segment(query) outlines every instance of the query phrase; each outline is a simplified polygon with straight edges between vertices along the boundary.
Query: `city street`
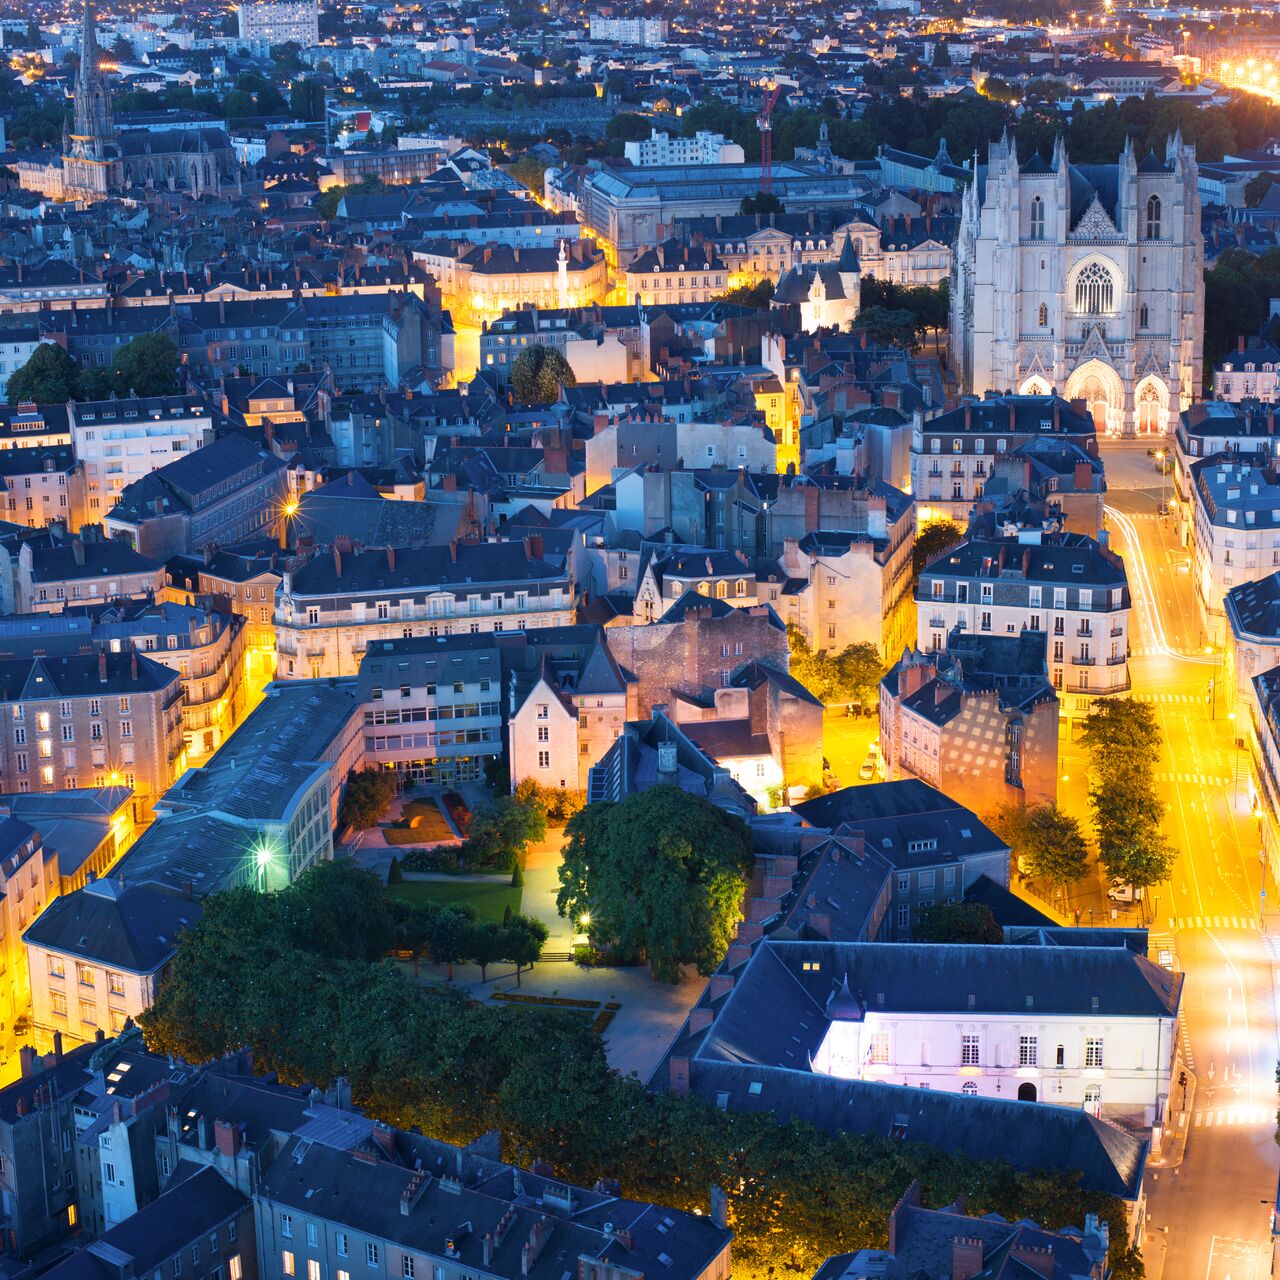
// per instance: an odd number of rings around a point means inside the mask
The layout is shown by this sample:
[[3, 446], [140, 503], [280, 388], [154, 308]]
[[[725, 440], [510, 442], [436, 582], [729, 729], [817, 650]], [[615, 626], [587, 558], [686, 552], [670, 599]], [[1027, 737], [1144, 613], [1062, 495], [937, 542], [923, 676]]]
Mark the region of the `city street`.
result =
[[[1149, 1176], [1149, 1219], [1143, 1247], [1152, 1280], [1250, 1280], [1270, 1275], [1270, 1209], [1274, 1202], [1280, 1154], [1275, 1142], [1277, 1023], [1273, 958], [1277, 933], [1275, 885], [1262, 886], [1259, 839], [1249, 791], [1247, 754], [1237, 746], [1234, 722], [1212, 682], [1220, 675], [1219, 655], [1206, 650], [1184, 550], [1177, 546], [1173, 517], [1158, 516], [1162, 482], [1143, 445], [1104, 446], [1109, 491], [1107, 521], [1114, 549], [1125, 558], [1133, 600], [1131, 665], [1133, 696], [1152, 703], [1167, 746], [1157, 768], [1169, 804], [1166, 831], [1181, 852], [1170, 883], [1152, 895], [1153, 933], [1174, 936], [1177, 962], [1188, 976], [1182, 1015], [1184, 1061], [1196, 1084], [1190, 1115], [1180, 1114], [1181, 1095], [1175, 1096], [1170, 1124], [1187, 1126], [1186, 1155], [1178, 1169], [1153, 1169]], [[1064, 751], [1064, 801], [1083, 813], [1084, 760], [1069, 744]]]

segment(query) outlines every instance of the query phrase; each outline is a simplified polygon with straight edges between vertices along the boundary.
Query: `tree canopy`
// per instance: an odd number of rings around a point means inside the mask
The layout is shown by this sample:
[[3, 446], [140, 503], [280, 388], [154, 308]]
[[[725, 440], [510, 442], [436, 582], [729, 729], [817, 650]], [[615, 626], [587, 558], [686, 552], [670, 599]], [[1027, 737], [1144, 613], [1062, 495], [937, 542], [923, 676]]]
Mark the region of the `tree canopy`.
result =
[[557, 901], [560, 914], [577, 921], [589, 917], [591, 938], [600, 946], [616, 948], [625, 955], [645, 953], [654, 978], [678, 982], [681, 965], [692, 964], [709, 976], [724, 957], [741, 917], [742, 897], [754, 862], [750, 833], [744, 822], [709, 802], [671, 786], [657, 786], [620, 802], [592, 803], [569, 820]]
[[837, 653], [824, 650], [813, 651], [800, 629], [791, 624], [787, 629], [790, 651], [790, 674], [825, 704], [856, 703], [868, 708], [878, 703], [878, 688], [885, 671], [878, 647], [869, 641], [858, 642]]
[[1003, 932], [990, 908], [982, 903], [940, 902], [922, 909], [912, 932], [913, 940], [917, 942], [990, 945], [1003, 943]]
[[106, 369], [81, 365], [60, 346], [53, 343], [41, 343], [23, 366], [10, 375], [6, 392], [9, 402], [64, 403], [69, 400], [103, 399], [114, 393], [119, 396], [149, 396], [170, 394], [177, 390], [178, 351], [171, 338], [164, 334], [152, 333], [140, 335], [117, 349], [111, 366]]
[[1097, 701], [1083, 723], [1079, 738], [1089, 754], [1089, 797], [1100, 860], [1111, 877], [1141, 888], [1167, 880], [1177, 854], [1160, 829], [1166, 807], [1159, 795], [1153, 772], [1164, 743], [1151, 706], [1128, 698], [1109, 697]]
[[[319, 865], [290, 888], [269, 896], [242, 889], [206, 899], [203, 919], [183, 933], [155, 1005], [140, 1018], [148, 1049], [201, 1062], [249, 1044], [261, 1069], [277, 1071], [285, 1082], [329, 1085], [339, 1074], [350, 1079], [354, 1101], [374, 1118], [460, 1144], [497, 1129], [507, 1156], [537, 1151], [565, 1179], [591, 1186], [600, 1177], [618, 1177], [627, 1196], [703, 1211], [710, 1184], [727, 1189], [736, 1269], [753, 1276], [812, 1273], [831, 1254], [884, 1245], [889, 1211], [908, 1184], [919, 1177], [929, 1204], [945, 1205], [963, 1193], [972, 1212], [1034, 1219], [1050, 1229], [1079, 1222], [1090, 1211], [1111, 1222], [1116, 1238], [1126, 1210], [1117, 1199], [1081, 1190], [1077, 1176], [1017, 1171], [1001, 1161], [977, 1161], [885, 1135], [825, 1134], [802, 1122], [718, 1108], [695, 1097], [653, 1092], [608, 1068], [600, 1035], [579, 1015], [508, 1003], [484, 1004], [445, 984], [420, 985], [403, 966], [375, 958], [391, 930], [402, 944], [408, 907], [374, 894], [370, 875], [343, 861]], [[451, 911], [454, 940], [434, 937], [431, 946], [462, 953], [471, 919]]]
[[930, 560], [960, 542], [964, 537], [964, 530], [956, 523], [948, 519], [934, 519], [927, 522], [917, 533], [913, 549], [913, 574], [917, 580]]
[[1042, 879], [1055, 888], [1062, 888], [1083, 878], [1088, 872], [1088, 848], [1078, 820], [1053, 803], [1031, 806], [1012, 806], [1002, 811], [997, 821], [1002, 836], [1016, 852], [1024, 872], [1034, 878]]
[[511, 368], [511, 388], [516, 399], [527, 404], [550, 404], [559, 397], [561, 386], [574, 386], [577, 378], [560, 350], [541, 344], [534, 344], [522, 350]]

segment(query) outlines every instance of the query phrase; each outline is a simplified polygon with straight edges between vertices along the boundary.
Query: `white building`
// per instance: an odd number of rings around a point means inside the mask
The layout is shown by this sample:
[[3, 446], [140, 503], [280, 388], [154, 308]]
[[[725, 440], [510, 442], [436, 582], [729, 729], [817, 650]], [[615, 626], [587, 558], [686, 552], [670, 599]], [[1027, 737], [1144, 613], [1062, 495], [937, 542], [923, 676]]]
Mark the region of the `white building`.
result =
[[7, 387], [9, 375], [23, 367], [28, 362], [39, 343], [53, 339], [42, 336], [36, 325], [22, 325], [0, 328], [0, 401], [7, 401]]
[[1214, 395], [1216, 399], [1235, 403], [1254, 399], [1272, 404], [1276, 401], [1277, 384], [1280, 379], [1280, 349], [1269, 343], [1258, 343], [1249, 347], [1241, 336], [1236, 350], [1227, 356], [1214, 370]]
[[199, 396], [166, 396], [104, 401], [88, 401], [69, 406], [71, 433], [77, 459], [84, 465], [88, 522], [98, 522], [118, 503], [123, 489], [212, 439], [211, 407]]
[[919, 650], [941, 651], [952, 629], [1013, 636], [1024, 630], [1046, 633], [1046, 657], [1052, 686], [1060, 693], [1062, 713], [1072, 718], [1087, 714], [1095, 696], [1128, 690], [1130, 682], [1127, 664], [1130, 597], [1122, 559], [1085, 534], [1041, 534], [1037, 532], [1002, 538], [969, 538], [932, 560], [922, 571], [916, 593]]
[[[1089, 1109], [1093, 1114], [1125, 1115], [1149, 1126], [1163, 1119], [1169, 1094], [1176, 1047], [1182, 979], [1123, 947], [971, 946], [897, 945], [851, 943], [824, 945], [831, 962], [809, 960], [830, 992], [820, 1008], [828, 1024], [812, 1057], [812, 1071], [825, 1075]], [[791, 944], [814, 955], [813, 944]]]
[[1224, 598], [1233, 587], [1270, 576], [1280, 568], [1280, 485], [1273, 465], [1258, 465], [1249, 454], [1234, 460], [1221, 454], [1191, 465], [1192, 541], [1192, 576], [1204, 618], [1207, 638], [1213, 645], [1224, 643], [1227, 631]]
[[1163, 160], [1152, 153], [1138, 160], [1129, 141], [1116, 166], [1073, 166], [1060, 140], [1049, 162], [1037, 155], [1022, 163], [1007, 135], [990, 146], [988, 160], [965, 190], [952, 289], [951, 355], [967, 390], [1046, 395], [1051, 390], [1088, 401], [1099, 430], [1114, 434], [1163, 434], [1171, 424], [1169, 415], [1187, 407], [1200, 393], [1203, 341], [1203, 244], [1194, 150], [1176, 134], [1168, 142]]
[[244, 40], [263, 40], [271, 44], [295, 42], [304, 48], [319, 45], [318, 18], [318, 5], [316, 0], [251, 0], [238, 7], [239, 39]]
[[612, 44], [650, 47], [665, 44], [668, 38], [669, 26], [667, 19], [654, 17], [607, 17], [592, 15], [590, 21], [590, 40]]
[[151, 1007], [168, 965], [176, 952], [176, 935], [201, 916], [199, 903], [150, 884], [126, 884], [121, 878], [93, 880], [73, 893], [56, 898], [25, 932], [24, 939], [31, 984], [33, 1019], [37, 1033], [61, 1032], [66, 1043], [92, 1042], [100, 1030], [109, 1037], [121, 1033], [126, 1023]]
[[691, 137], [675, 136], [655, 129], [647, 140], [625, 142], [624, 157], [632, 164], [640, 167], [679, 164], [740, 164], [745, 162], [745, 154], [741, 146], [726, 139], [724, 135], [701, 130]]

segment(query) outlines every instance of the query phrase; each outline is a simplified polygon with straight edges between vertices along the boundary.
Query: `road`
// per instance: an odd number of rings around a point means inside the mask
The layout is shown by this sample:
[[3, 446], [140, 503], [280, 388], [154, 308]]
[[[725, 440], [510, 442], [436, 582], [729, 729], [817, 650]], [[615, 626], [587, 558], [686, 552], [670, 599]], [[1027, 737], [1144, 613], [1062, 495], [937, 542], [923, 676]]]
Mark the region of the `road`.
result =
[[[1280, 949], [1280, 918], [1261, 910], [1266, 903], [1277, 906], [1275, 885], [1262, 897], [1260, 841], [1251, 805], [1247, 756], [1236, 744], [1235, 724], [1209, 683], [1220, 674], [1219, 655], [1206, 651], [1184, 551], [1178, 548], [1171, 519], [1159, 518], [1160, 479], [1143, 448], [1104, 445], [1109, 491], [1107, 520], [1113, 547], [1125, 558], [1134, 603], [1131, 622], [1133, 696], [1153, 703], [1166, 744], [1157, 770], [1170, 806], [1165, 830], [1181, 852], [1170, 883], [1153, 896], [1153, 932], [1173, 934], [1179, 963], [1187, 975], [1183, 1007], [1184, 1058], [1195, 1082], [1184, 1160], [1178, 1169], [1149, 1173], [1149, 1216], [1144, 1251], [1152, 1280], [1256, 1280], [1270, 1275], [1270, 1208], [1274, 1202], [1280, 1153], [1273, 1136], [1276, 1124], [1277, 1015], [1273, 959]], [[1068, 745], [1062, 770], [1070, 776], [1065, 799], [1076, 810], [1083, 801], [1083, 763]]]

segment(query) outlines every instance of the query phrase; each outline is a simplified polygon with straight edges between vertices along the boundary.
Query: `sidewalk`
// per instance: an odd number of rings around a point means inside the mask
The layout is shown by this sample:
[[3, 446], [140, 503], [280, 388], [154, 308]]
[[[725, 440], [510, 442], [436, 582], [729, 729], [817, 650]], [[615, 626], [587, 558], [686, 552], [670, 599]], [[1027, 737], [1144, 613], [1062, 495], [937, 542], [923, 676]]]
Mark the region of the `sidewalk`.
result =
[[[1183, 1162], [1189, 1136], [1197, 1083], [1196, 1075], [1180, 1058], [1175, 1062], [1171, 1103], [1175, 1098], [1181, 1103], [1180, 1108], [1175, 1110], [1170, 1106], [1166, 1125], [1162, 1133], [1158, 1152], [1153, 1151], [1148, 1160], [1148, 1167], [1156, 1169], [1175, 1169]], [[1185, 1088], [1177, 1083], [1181, 1073], [1185, 1073], [1187, 1080]]]

